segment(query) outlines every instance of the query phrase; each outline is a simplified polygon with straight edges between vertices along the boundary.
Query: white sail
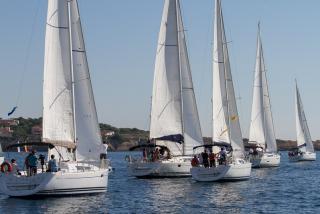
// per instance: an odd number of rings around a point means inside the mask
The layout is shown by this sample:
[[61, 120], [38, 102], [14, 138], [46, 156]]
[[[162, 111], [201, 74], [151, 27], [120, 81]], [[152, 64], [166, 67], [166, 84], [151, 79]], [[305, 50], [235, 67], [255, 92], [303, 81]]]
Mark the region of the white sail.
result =
[[[68, 18], [69, 17], [67, 0], [48, 0], [48, 7], [46, 31], [45, 46], [44, 72], [43, 93], [43, 133], [42, 137], [44, 142], [54, 143], [57, 145], [74, 145], [73, 103], [72, 92], [71, 58], [70, 53], [69, 25]], [[56, 146], [57, 150], [65, 156], [66, 150], [59, 146]]]
[[249, 142], [258, 144], [264, 148], [269, 152], [277, 152], [276, 138], [275, 138], [273, 122], [271, 108], [270, 99], [266, 74], [266, 71], [264, 59], [260, 33], [260, 27], [259, 25], [257, 44], [257, 48], [256, 61], [254, 82], [253, 93], [253, 97], [250, 129]]
[[[265, 120], [265, 135], [267, 148], [266, 149], [267, 152], [277, 152], [277, 146], [275, 134], [274, 129], [273, 119], [272, 115], [272, 111], [271, 107], [270, 98], [266, 73], [266, 68], [262, 73], [263, 93], [264, 102]], [[262, 57], [263, 59], [263, 54]]]
[[99, 125], [98, 122], [96, 109], [89, 71], [81, 24], [80, 16], [78, 7], [77, 0], [72, 0], [70, 4], [71, 19], [72, 45], [72, 58], [73, 64], [74, 86], [75, 112], [76, 141], [76, 154], [77, 160], [94, 160], [99, 159], [100, 153], [105, 153], [105, 148], [102, 143]]
[[43, 141], [56, 144], [56, 150], [52, 152], [64, 159], [75, 159], [74, 155], [67, 148], [76, 147], [77, 160], [88, 160], [99, 159], [99, 154], [105, 150], [102, 144], [93, 95], [85, 50], [77, 1], [59, 0], [48, 0], [48, 9], [46, 33], [43, 96]]
[[297, 145], [301, 151], [306, 152], [314, 152], [314, 149], [310, 133], [305, 115], [302, 102], [298, 88], [297, 83], [296, 84], [296, 100], [295, 98], [296, 103], [295, 107], [296, 111], [296, 123], [297, 141]]
[[225, 33], [220, 0], [215, 0], [215, 11], [214, 34], [213, 61], [213, 100], [212, 98], [213, 106], [213, 142], [225, 142], [232, 145], [235, 156], [242, 156], [244, 151], [241, 131], [234, 90], [230, 65], [226, 38]]
[[[157, 144], [167, 146], [173, 155], [185, 155], [192, 154], [192, 147], [202, 144], [202, 137], [194, 93], [190, 67], [187, 50], [183, 25], [180, 8], [179, 0], [166, 0], [164, 6], [157, 51], [153, 86], [152, 107], [151, 113], [150, 136], [151, 139], [157, 139]], [[174, 142], [184, 139], [184, 142]], [[174, 139], [169, 142], [168, 138]]]
[[184, 135], [184, 154], [189, 155], [193, 154], [193, 147], [198, 146], [203, 144], [203, 140], [198, 112], [197, 107], [194, 90], [191, 72], [191, 69], [189, 61], [187, 47], [186, 45], [185, 32], [183, 24], [179, 0], [177, 0], [178, 31], [179, 50], [180, 56], [179, 54], [181, 74], [182, 94], [183, 127]]

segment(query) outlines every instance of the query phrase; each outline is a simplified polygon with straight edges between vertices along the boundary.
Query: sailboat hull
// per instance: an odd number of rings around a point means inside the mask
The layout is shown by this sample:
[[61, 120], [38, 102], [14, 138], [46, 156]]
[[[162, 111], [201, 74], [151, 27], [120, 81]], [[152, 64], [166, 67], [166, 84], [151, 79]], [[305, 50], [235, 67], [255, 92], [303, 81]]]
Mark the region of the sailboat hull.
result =
[[304, 153], [300, 154], [302, 155], [289, 156], [289, 160], [293, 162], [304, 161], [315, 161], [316, 159], [316, 153], [312, 152], [306, 152]]
[[279, 154], [275, 153], [264, 153], [260, 156], [252, 156], [250, 159], [250, 160], [252, 164], [252, 168], [263, 168], [274, 167], [278, 167], [280, 164], [280, 159], [281, 159]]
[[1, 173], [0, 178], [0, 191], [4, 194], [10, 196], [19, 197], [23, 197], [43, 195], [71, 195], [82, 194], [97, 193], [106, 192], [107, 188], [108, 176], [108, 169], [97, 169], [99, 170], [78, 171], [70, 172], [62, 171], [56, 172], [40, 173], [34, 176], [20, 176], [12, 174]]
[[167, 160], [152, 162], [139, 161], [129, 162], [128, 166], [128, 170], [130, 175], [133, 176], [140, 178], [151, 178], [174, 177], [190, 177], [191, 159], [193, 157], [187, 156], [183, 156], [181, 157], [177, 157]]
[[0, 164], [4, 162], [4, 156], [1, 156], [0, 154]]
[[230, 164], [224, 165], [220, 165], [216, 167], [207, 168], [203, 167], [192, 167], [191, 170], [192, 178], [197, 181], [202, 182], [224, 181], [236, 181], [249, 179], [251, 174], [251, 163], [245, 161], [241, 159], [239, 159], [234, 162]]

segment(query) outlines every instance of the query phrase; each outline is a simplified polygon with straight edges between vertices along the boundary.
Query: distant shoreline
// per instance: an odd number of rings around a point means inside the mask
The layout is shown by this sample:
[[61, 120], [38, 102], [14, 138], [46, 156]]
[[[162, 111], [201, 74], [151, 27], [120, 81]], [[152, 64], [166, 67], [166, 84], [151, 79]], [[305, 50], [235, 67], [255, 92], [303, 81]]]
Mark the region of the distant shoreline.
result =
[[[0, 118], [0, 129], [7, 131], [5, 136], [0, 136], [0, 143], [4, 151], [6, 151], [6, 147], [11, 144], [14, 144], [18, 142], [33, 141], [40, 141], [42, 132], [42, 118], [26, 118], [21, 117], [17, 118], [13, 118], [4, 120]], [[130, 148], [139, 144], [147, 143], [149, 136], [149, 131], [143, 130], [136, 128], [118, 128], [108, 124], [100, 123], [101, 136], [103, 143], [108, 144], [108, 151], [129, 151]], [[277, 139], [277, 146], [279, 151], [287, 151], [292, 149], [296, 147], [296, 141], [290, 140], [285, 140]], [[320, 151], [320, 140], [313, 141], [315, 150]], [[204, 137], [203, 139], [205, 144], [211, 143], [211, 137]], [[243, 141], [246, 146], [248, 139], [244, 138]]]

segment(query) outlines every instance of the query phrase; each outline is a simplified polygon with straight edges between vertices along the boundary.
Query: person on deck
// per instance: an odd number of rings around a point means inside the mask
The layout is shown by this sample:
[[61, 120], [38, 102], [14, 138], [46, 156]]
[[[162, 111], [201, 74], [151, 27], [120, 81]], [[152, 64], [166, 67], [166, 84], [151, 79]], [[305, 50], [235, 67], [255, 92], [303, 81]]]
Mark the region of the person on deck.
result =
[[47, 172], [57, 172], [58, 170], [58, 168], [55, 157], [54, 155], [51, 155], [51, 158], [48, 163], [48, 168]]
[[143, 151], [143, 160], [146, 161], [147, 160], [147, 156], [148, 156], [146, 148], [144, 148]]
[[224, 148], [225, 147], [222, 147], [219, 153], [219, 163], [220, 165], [225, 164], [226, 164], [226, 152]]
[[194, 155], [193, 160], [192, 158], [191, 163], [192, 167], [198, 167], [199, 165], [199, 161], [196, 155]]
[[208, 154], [206, 150], [202, 153], [203, 164], [205, 168], [206, 166], [206, 168], [209, 167], [209, 163]]
[[216, 164], [215, 163], [216, 156], [212, 151], [209, 155], [210, 167], [215, 167]]
[[155, 161], [159, 160], [159, 157], [160, 153], [159, 155], [159, 150], [157, 147], [156, 150], [154, 152], [153, 157], [153, 161]]
[[33, 149], [30, 156], [28, 156], [28, 163], [30, 170], [30, 176], [38, 174], [37, 173], [38, 157], [36, 155], [36, 151], [34, 150]]
[[11, 159], [12, 170], [12, 174], [21, 175], [21, 173], [19, 169], [15, 159]]
[[42, 171], [42, 174], [44, 172], [45, 158], [46, 157], [42, 154], [40, 154], [39, 157], [40, 162]]
[[30, 153], [26, 156], [25, 160], [25, 164], [27, 175], [28, 176], [30, 176], [31, 173], [29, 161], [29, 157], [33, 154], [31, 153]]

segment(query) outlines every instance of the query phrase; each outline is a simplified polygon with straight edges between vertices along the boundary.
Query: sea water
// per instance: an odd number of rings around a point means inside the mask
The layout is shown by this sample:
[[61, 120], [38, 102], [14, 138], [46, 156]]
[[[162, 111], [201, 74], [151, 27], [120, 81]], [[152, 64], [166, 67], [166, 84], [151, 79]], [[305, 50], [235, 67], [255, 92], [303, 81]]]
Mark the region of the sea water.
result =
[[[288, 160], [286, 151], [281, 153], [281, 163], [280, 167], [265, 169], [252, 169], [252, 178], [246, 181], [232, 182], [208, 183], [201, 183], [193, 181], [192, 178], [158, 179], [138, 179], [128, 176], [125, 157], [129, 153], [123, 152], [110, 152], [108, 155], [115, 170], [109, 174], [108, 191], [102, 194], [74, 196], [70, 197], [55, 197], [32, 199], [27, 199], [11, 198], [4, 195], [0, 195], [0, 213], [53, 213], [57, 214], [62, 213], [182, 213], [286, 213], [320, 213], [320, 195], [319, 191], [320, 183], [320, 171], [319, 160], [311, 162], [305, 162], [291, 163]], [[318, 156], [320, 160], [320, 152]], [[18, 163], [22, 163], [21, 159]]]

